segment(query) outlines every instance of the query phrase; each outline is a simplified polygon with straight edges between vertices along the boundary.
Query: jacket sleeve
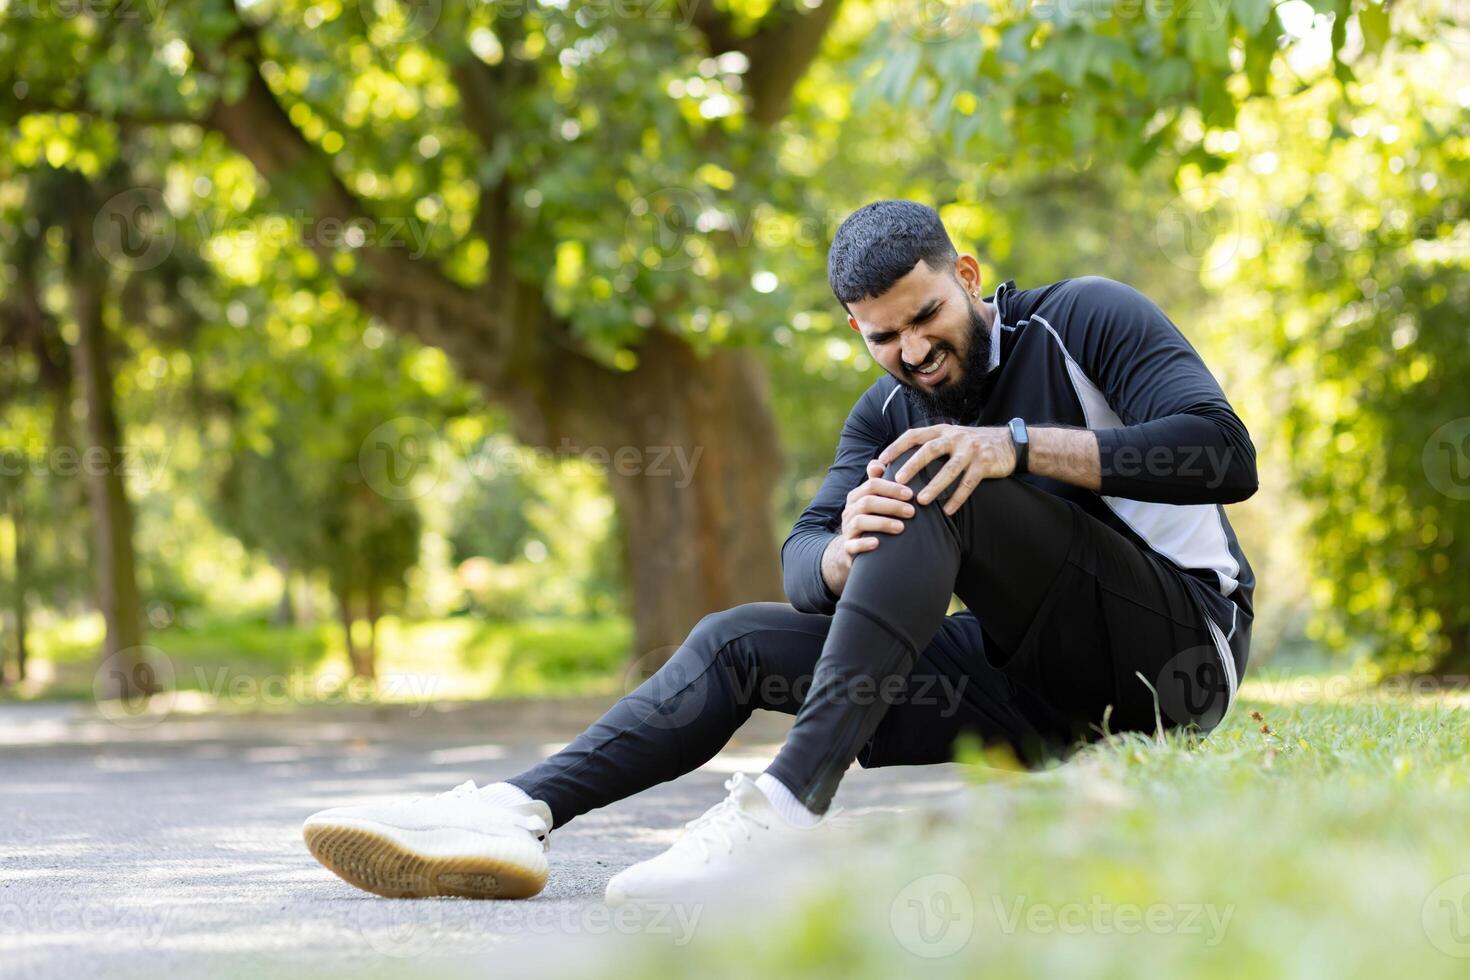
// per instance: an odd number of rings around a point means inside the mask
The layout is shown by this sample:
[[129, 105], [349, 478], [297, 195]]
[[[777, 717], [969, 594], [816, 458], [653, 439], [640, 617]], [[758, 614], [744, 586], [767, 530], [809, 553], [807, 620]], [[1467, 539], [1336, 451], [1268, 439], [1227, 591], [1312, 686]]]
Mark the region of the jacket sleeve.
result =
[[854, 406], [842, 428], [834, 460], [814, 497], [796, 521], [781, 550], [784, 590], [791, 603], [798, 611], [831, 615], [835, 611], [837, 599], [829, 590], [821, 573], [822, 555], [839, 528], [848, 493], [866, 479], [866, 467], [892, 439], [881, 408], [892, 387], [880, 383], [870, 387]]
[[1199, 355], [1158, 306], [1133, 288], [1099, 276], [1074, 280], [1063, 342], [1074, 359], [1102, 393], [1122, 424], [1099, 424], [1089, 414], [1089, 425], [1096, 431], [1100, 450], [1102, 495], [1173, 504], [1231, 503], [1246, 499], [1258, 489], [1255, 450], [1248, 431]]

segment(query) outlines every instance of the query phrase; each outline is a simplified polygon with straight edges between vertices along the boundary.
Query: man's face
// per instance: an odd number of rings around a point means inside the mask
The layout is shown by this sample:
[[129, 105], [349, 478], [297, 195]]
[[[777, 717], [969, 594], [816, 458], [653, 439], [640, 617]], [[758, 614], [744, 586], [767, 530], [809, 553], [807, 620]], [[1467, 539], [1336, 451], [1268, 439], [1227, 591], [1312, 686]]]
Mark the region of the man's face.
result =
[[850, 323], [861, 332], [872, 357], [890, 374], [913, 391], [934, 416], [955, 417], [965, 410], [989, 366], [991, 332], [981, 309], [979, 268], [972, 256], [961, 256], [952, 270], [933, 270], [922, 260], [884, 294], [850, 304]]

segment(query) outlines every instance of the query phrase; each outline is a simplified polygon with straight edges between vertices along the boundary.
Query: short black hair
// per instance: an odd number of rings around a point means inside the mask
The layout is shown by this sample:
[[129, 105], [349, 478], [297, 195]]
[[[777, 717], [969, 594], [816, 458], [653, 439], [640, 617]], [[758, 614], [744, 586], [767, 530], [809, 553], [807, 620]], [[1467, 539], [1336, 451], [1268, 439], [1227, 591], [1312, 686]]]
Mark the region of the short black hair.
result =
[[932, 269], [937, 271], [953, 266], [957, 252], [937, 212], [931, 207], [909, 200], [880, 200], [863, 206], [848, 216], [838, 228], [829, 251], [828, 262], [829, 282], [835, 296], [844, 307], [853, 302], [882, 295], [922, 259]]

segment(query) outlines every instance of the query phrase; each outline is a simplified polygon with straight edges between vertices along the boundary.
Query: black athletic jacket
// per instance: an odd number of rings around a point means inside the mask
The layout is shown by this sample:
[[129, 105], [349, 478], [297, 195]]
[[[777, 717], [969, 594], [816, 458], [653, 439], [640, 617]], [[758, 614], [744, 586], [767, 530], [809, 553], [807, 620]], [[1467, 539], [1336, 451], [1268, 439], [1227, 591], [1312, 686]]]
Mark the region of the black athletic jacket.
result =
[[[1075, 503], [1116, 530], [1183, 570], [1201, 585], [1193, 590], [1213, 626], [1225, 662], [1237, 671], [1231, 682], [1232, 694], [1247, 659], [1254, 576], [1221, 505], [1249, 498], [1257, 486], [1254, 448], [1247, 431], [1203, 361], [1162, 310], [1135, 289], [1103, 277], [1083, 277], [1023, 291], [1005, 281], [990, 299], [998, 310], [987, 393], [975, 426], [1003, 425], [1018, 415], [1030, 425], [1060, 424], [1097, 430], [1100, 448], [1102, 484], [1100, 493], [1029, 474], [1021, 478]], [[865, 465], [907, 429], [928, 424], [922, 407], [887, 373], [859, 397], [842, 430], [835, 459], [815, 497], [799, 518], [782, 548], [785, 590], [795, 609], [831, 615], [836, 602], [821, 577], [821, 556], [839, 525], [848, 492], [866, 479]]]

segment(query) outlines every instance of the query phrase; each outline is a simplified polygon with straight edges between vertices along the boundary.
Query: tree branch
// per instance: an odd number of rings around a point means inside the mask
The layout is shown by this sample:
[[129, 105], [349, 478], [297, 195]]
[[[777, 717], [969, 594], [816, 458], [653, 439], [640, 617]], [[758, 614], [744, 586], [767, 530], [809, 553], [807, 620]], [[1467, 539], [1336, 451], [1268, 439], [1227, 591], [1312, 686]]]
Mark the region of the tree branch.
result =
[[818, 7], [802, 10], [787, 5], [767, 15], [752, 35], [742, 37], [737, 34], [728, 16], [714, 6], [713, 0], [695, 0], [696, 6], [691, 22], [704, 36], [711, 52], [741, 51], [749, 58], [750, 66], [745, 76], [746, 91], [750, 99], [752, 121], [763, 127], [769, 127], [780, 121], [788, 110], [793, 90], [819, 52], [821, 43], [843, 0], [819, 0]]

